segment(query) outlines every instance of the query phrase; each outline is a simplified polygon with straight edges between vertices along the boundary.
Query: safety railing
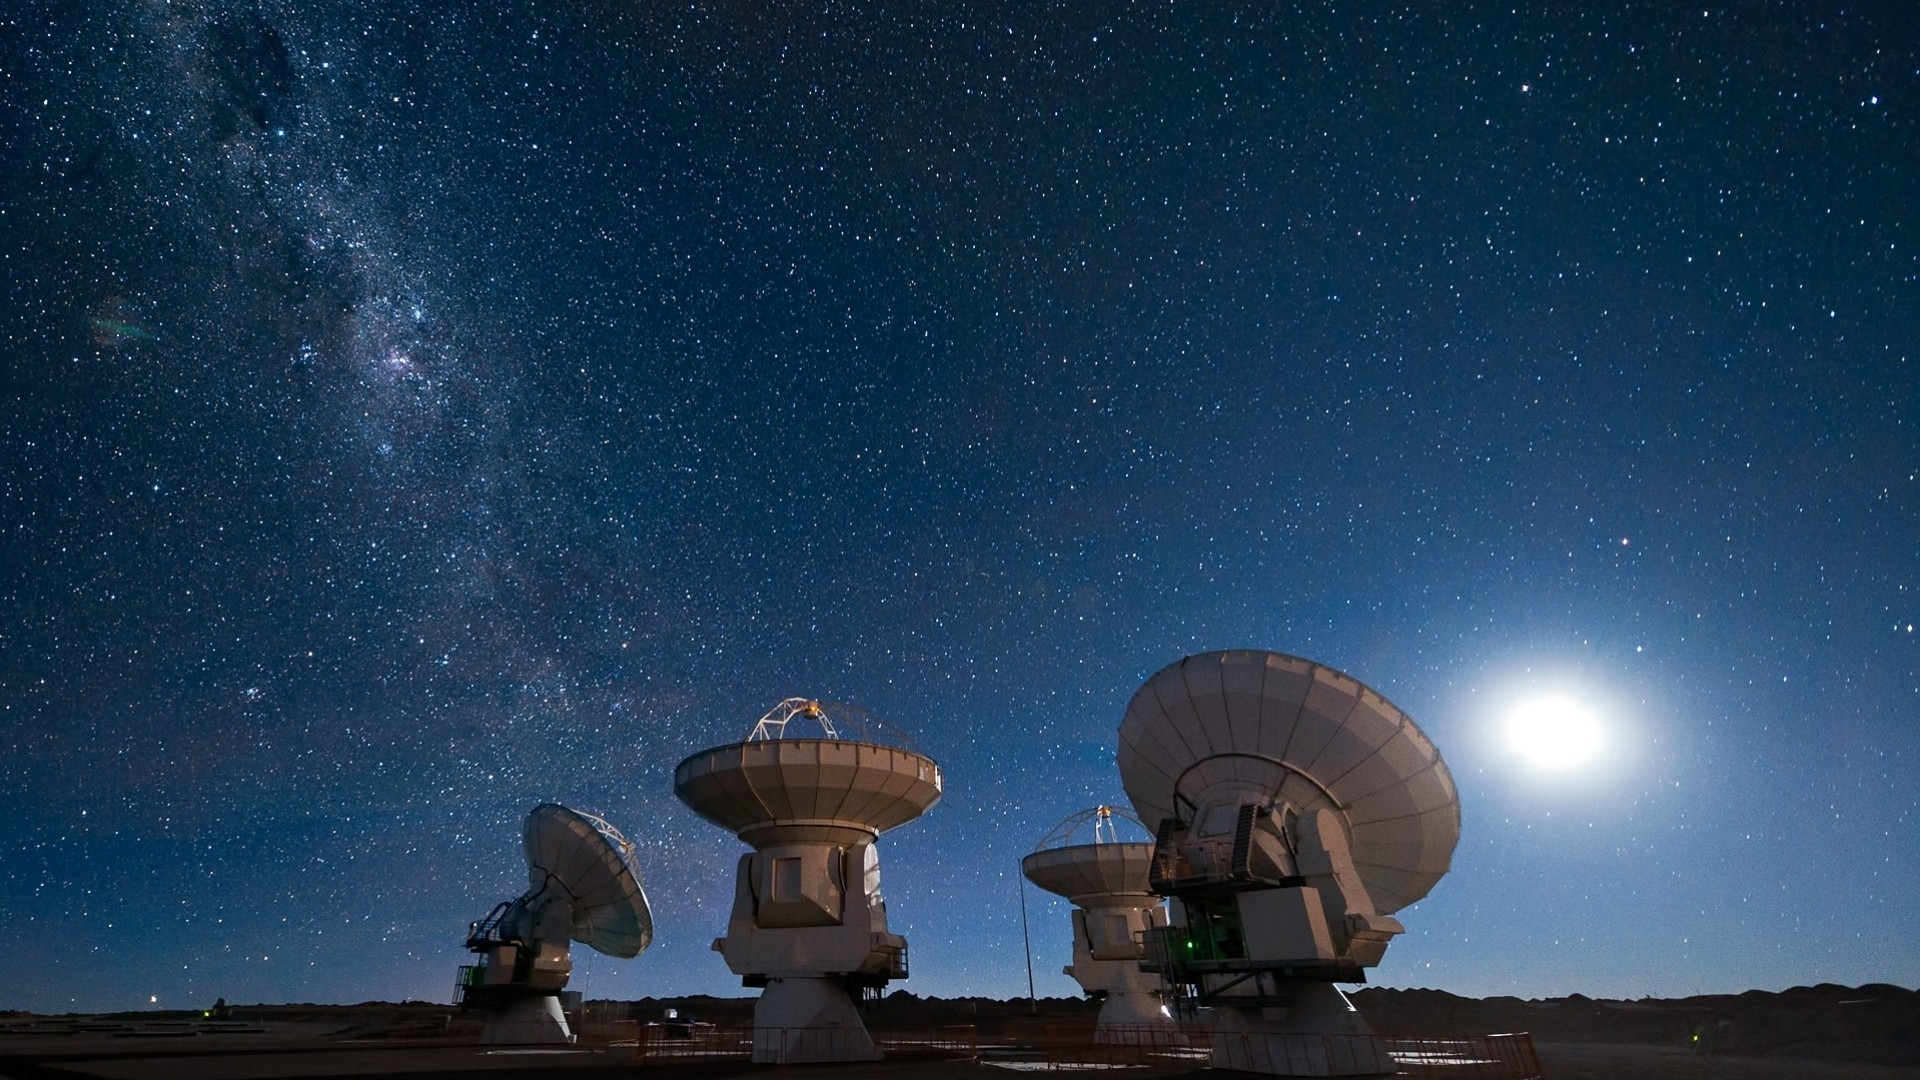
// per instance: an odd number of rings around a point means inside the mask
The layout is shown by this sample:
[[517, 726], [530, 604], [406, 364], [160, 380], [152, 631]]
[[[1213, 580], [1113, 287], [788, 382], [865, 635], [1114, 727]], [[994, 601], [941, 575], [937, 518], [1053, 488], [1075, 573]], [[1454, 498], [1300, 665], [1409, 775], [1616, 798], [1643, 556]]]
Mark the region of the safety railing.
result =
[[1509, 1033], [1478, 1036], [1431, 1037], [1386, 1036], [1380, 1037], [1404, 1076], [1469, 1080], [1539, 1080], [1543, 1072], [1529, 1033]]
[[787, 1028], [666, 1023], [636, 1024], [633, 1037], [636, 1061], [654, 1063], [732, 1060], [777, 1064], [888, 1059], [975, 1059], [979, 1054], [976, 1028], [970, 1025], [919, 1029], [899, 1028], [868, 1031], [846, 1027]]
[[1250, 1072], [1285, 1075], [1322, 1076], [1394, 1074], [1398, 1068], [1381, 1039], [1370, 1035], [1216, 1031], [1210, 1040], [1214, 1067]]
[[1042, 1031], [1042, 1060], [1048, 1069], [1126, 1068], [1163, 1072], [1185, 1072], [1204, 1066], [1210, 1053], [1210, 1035], [1190, 1033], [1169, 1025], [1105, 1025], [1092, 1029], [1082, 1026], [1048, 1026]]
[[[1540, 1080], [1543, 1073], [1529, 1033], [1461, 1036], [1424, 1036], [1227, 1032], [1162, 1025], [1049, 1026], [1041, 1031], [1040, 1047], [999, 1046], [993, 1057], [1035, 1060], [1052, 1070], [1125, 1067], [1139, 1075], [1186, 1073], [1209, 1065], [1257, 1072], [1307, 1075], [1372, 1074], [1448, 1080]], [[978, 1029], [971, 1025], [925, 1028], [880, 1028], [869, 1032], [846, 1028], [761, 1028], [668, 1021], [645, 1024], [623, 1022], [611, 1026], [614, 1046], [633, 1044], [636, 1060], [645, 1063], [748, 1061], [769, 1064], [871, 1060], [979, 1059]]]
[[1190, 1071], [1211, 1064], [1222, 1068], [1282, 1075], [1391, 1075], [1452, 1080], [1539, 1080], [1542, 1069], [1528, 1033], [1476, 1036], [1428, 1037], [1211, 1031], [1203, 1027], [1178, 1028], [1159, 1025], [1085, 1027], [1048, 1026], [1042, 1034], [1041, 1059], [1048, 1069], [1126, 1068], [1165, 1074]]

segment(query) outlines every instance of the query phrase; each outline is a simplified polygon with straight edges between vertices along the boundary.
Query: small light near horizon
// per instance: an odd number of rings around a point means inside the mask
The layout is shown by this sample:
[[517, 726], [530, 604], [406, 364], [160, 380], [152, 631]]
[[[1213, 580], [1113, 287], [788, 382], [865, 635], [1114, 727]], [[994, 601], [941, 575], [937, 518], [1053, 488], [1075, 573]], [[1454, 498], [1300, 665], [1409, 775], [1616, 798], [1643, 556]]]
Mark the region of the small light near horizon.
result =
[[1559, 696], [1545, 696], [1525, 700], [1508, 715], [1506, 730], [1509, 745], [1528, 763], [1543, 770], [1564, 771], [1584, 764], [1595, 756], [1602, 742], [1601, 725], [1592, 711], [1578, 702]]

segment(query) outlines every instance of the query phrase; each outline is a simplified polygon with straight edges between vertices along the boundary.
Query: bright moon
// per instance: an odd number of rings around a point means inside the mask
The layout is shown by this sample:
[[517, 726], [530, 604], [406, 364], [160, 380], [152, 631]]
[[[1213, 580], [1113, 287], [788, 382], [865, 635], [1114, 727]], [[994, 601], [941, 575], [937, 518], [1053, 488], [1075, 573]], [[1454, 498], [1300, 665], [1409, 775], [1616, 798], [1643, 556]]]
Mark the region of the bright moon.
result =
[[1509, 715], [1506, 728], [1509, 744], [1529, 763], [1541, 769], [1564, 770], [1576, 767], [1590, 760], [1598, 750], [1602, 739], [1600, 724], [1592, 711], [1579, 703], [1563, 697], [1540, 697], [1524, 701]]

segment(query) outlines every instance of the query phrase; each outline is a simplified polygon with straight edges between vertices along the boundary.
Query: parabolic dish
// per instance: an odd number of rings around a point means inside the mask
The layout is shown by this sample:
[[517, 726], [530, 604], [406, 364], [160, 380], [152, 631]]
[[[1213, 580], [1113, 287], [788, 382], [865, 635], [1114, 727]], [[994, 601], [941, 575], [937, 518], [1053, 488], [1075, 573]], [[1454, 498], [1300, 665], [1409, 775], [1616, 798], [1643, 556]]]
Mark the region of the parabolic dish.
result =
[[1356, 868], [1379, 914], [1390, 914], [1424, 897], [1446, 872], [1459, 837], [1460, 813], [1454, 782], [1436, 748], [1414, 722], [1384, 697], [1342, 672], [1303, 658], [1255, 650], [1230, 650], [1190, 656], [1157, 672], [1134, 694], [1121, 725], [1118, 764], [1125, 789], [1142, 821], [1151, 827], [1172, 816], [1187, 822], [1198, 807], [1223, 800], [1284, 802], [1297, 815], [1324, 807], [1337, 813], [1346, 826]]
[[540, 804], [529, 814], [524, 827], [524, 844], [532, 888], [557, 887], [572, 896], [572, 939], [605, 954], [625, 959], [636, 956], [650, 945], [653, 928], [649, 904], [626, 856], [592, 819], [558, 804]]
[[933, 759], [906, 749], [853, 740], [784, 738], [742, 742], [701, 751], [683, 760], [675, 770], [675, 786], [678, 796], [705, 819], [749, 840], [754, 830], [783, 826], [815, 826], [852, 829], [876, 835], [918, 818], [939, 801], [942, 793], [942, 774]]
[[1024, 857], [1021, 869], [1029, 881], [1043, 890], [1072, 899], [1150, 897], [1149, 872], [1154, 846], [1147, 842], [1117, 842], [1093, 844], [1081, 844], [1037, 850]]
[[1149, 870], [1155, 845], [1151, 839], [1119, 840], [1123, 825], [1127, 832], [1150, 837], [1152, 832], [1127, 808], [1102, 804], [1070, 815], [1053, 828], [1022, 861], [1022, 873], [1039, 888], [1071, 899], [1090, 898], [1126, 899], [1154, 897], [1149, 882]]

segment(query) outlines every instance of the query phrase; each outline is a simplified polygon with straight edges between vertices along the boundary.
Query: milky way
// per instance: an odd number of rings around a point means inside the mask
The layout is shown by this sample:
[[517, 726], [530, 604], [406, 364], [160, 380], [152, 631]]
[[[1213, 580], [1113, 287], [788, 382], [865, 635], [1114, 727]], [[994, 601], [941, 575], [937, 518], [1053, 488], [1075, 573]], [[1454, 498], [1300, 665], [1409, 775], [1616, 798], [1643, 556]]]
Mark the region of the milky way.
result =
[[[1419, 720], [1454, 767], [1466, 822], [1453, 873], [1412, 910], [1375, 981], [1475, 993], [1671, 994], [1828, 981], [1920, 983], [1909, 927], [1920, 846], [1920, 487], [1913, 41], [1890, 17], [1798, 4], [1492, 14], [1427, 3], [1385, 15], [1306, 6], [929, 8], [535, 3], [470, 14], [428, 5], [30, 3], [0, 33], [4, 391], [0, 404], [0, 917], [16, 930], [2, 1006], [55, 1010], [239, 1001], [447, 1000], [467, 922], [520, 889], [519, 818], [543, 800], [600, 811], [636, 840], [660, 934], [637, 961], [585, 960], [575, 986], [597, 996], [740, 991], [716, 955], [739, 845], [673, 800], [671, 766], [795, 694], [856, 702], [911, 734], [945, 768], [946, 800], [881, 843], [891, 921], [911, 942], [915, 993], [1024, 993], [1017, 860], [1066, 814], [1119, 796], [1114, 731], [1143, 678], [1183, 654], [1246, 645], [1311, 656], [1363, 678]], [[1614, 731], [1600, 767], [1555, 783], [1528, 773], [1497, 742], [1498, 704], [1531, 689], [1580, 693]], [[1064, 902], [1029, 895], [1042, 993], [1070, 994]]]

